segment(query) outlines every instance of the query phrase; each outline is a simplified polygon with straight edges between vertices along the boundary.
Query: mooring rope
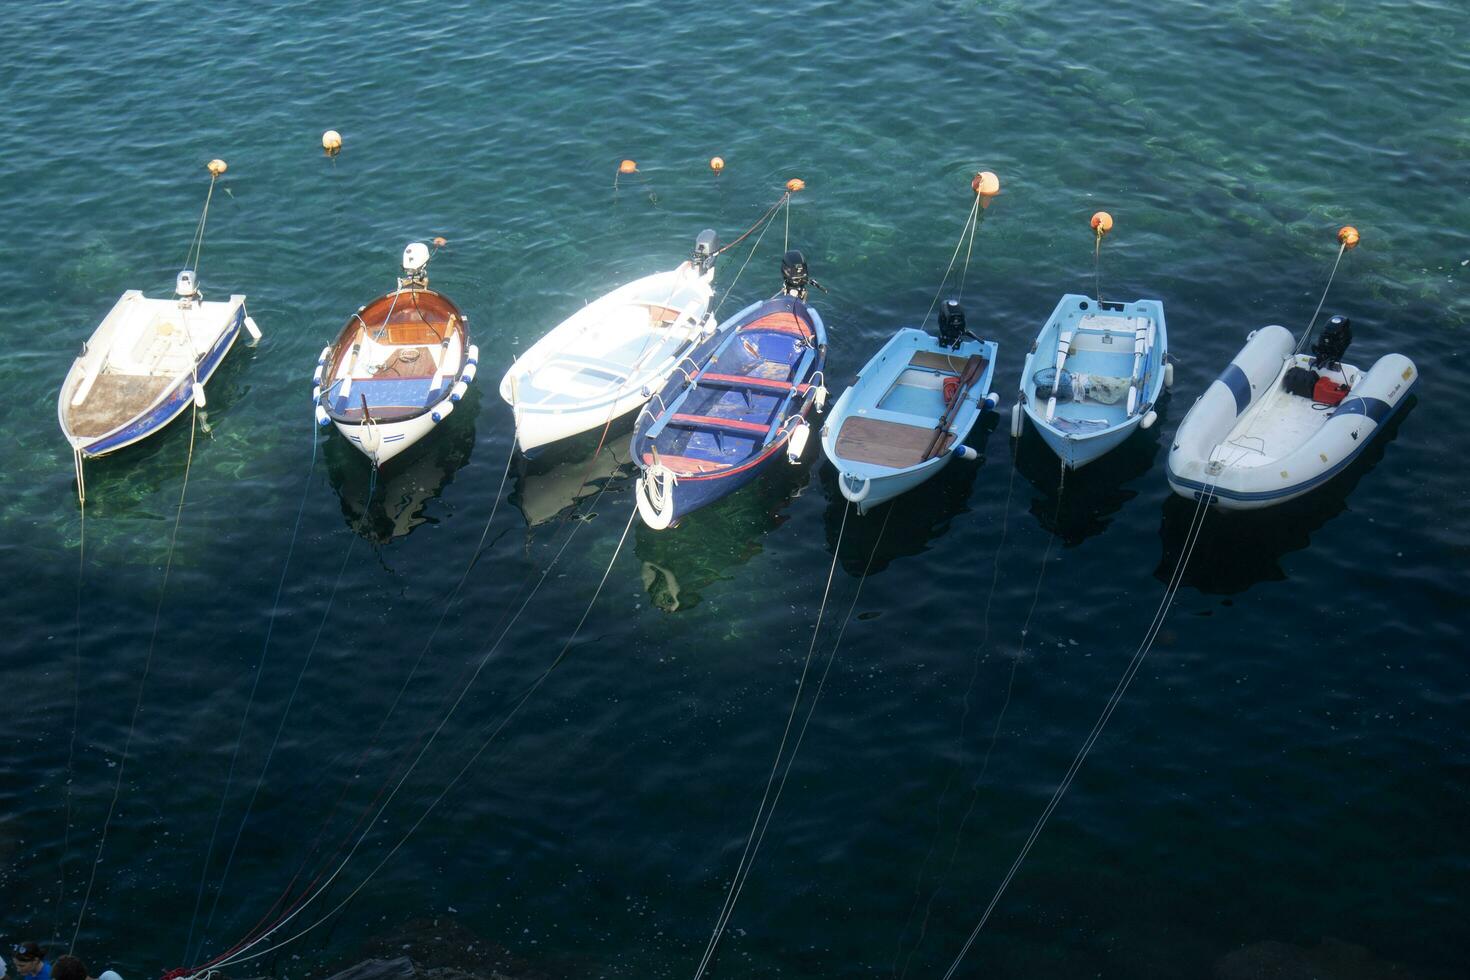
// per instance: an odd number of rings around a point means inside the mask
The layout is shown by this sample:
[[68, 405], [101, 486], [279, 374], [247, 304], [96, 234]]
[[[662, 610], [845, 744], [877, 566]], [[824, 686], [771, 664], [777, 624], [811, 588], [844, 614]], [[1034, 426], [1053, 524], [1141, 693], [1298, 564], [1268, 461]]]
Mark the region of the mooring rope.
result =
[[[201, 937], [201, 947], [205, 943], [247, 825], [286, 726], [292, 709], [330, 616], [338, 592], [359, 536], [349, 530], [350, 537], [312, 640], [306, 652], [291, 691], [284, 707], [270, 746], [266, 754], [230, 848]], [[378, 477], [378, 468], [375, 464], [370, 471], [370, 481], [364, 509], [365, 514], [370, 509]]]
[[785, 203], [789, 214], [790, 193], [788, 191], [759, 222], [734, 242], [724, 248], [729, 248], [747, 236], [758, 227], [762, 228], [735, 277], [726, 288], [710, 316], [715, 317], [733, 291], [735, 286], [756, 252], [771, 224], [770, 220], [774, 215], [775, 209]]
[[59, 939], [65, 888], [66, 864], [69, 856], [72, 821], [72, 789], [76, 741], [79, 724], [82, 659], [82, 616], [85, 568], [85, 499], [84, 494], [79, 503], [79, 541], [74, 629], [73, 699], [70, 737], [68, 747], [64, 801], [64, 835], [58, 865], [57, 893], [53, 919], [52, 936]]
[[209, 838], [189, 927], [182, 961], [187, 961], [207, 885], [209, 870], [217, 838], [232, 787], [234, 774], [247, 728], [250, 715], [265, 668], [274, 627], [307, 502], [318, 454], [317, 424], [312, 419], [311, 449], [308, 470], [303, 482], [301, 495], [263, 639], [261, 651], [255, 670], [228, 769], [226, 781]]
[[[235, 955], [209, 966], [213, 968], [222, 968], [262, 957], [295, 941], [324, 923], [353, 900], [391, 858], [398, 852], [518, 713], [567, 655], [600, 596], [632, 527], [637, 511], [634, 507], [607, 566], [587, 606], [567, 640], [551, 662], [521, 696], [501, 721], [397, 842], [347, 896], [305, 928], [278, 943], [249, 955]], [[478, 675], [479, 668], [434, 733], [435, 737], [440, 733]], [[484, 666], [514, 623], [514, 618], [485, 654], [479, 667]], [[305, 908], [309, 901], [262, 936], [257, 942], [267, 939]], [[353, 856], [349, 855], [312, 899], [322, 894]], [[538, 589], [555, 563], [554, 559], [537, 583]], [[374, 817], [373, 824], [392, 799], [391, 795]], [[394, 790], [395, 795], [408, 776], [407, 771]], [[415, 766], [429, 748], [427, 743], [415, 761]], [[577, 528], [573, 528], [562, 548], [574, 537]], [[365, 832], [353, 848], [354, 853], [366, 836]], [[521, 607], [522, 611], [534, 595], [534, 590]]]
[[92, 866], [68, 952], [73, 951], [82, 927], [95, 883], [98, 867], [101, 863], [110, 825], [120, 797], [131, 745], [143, 703], [145, 691], [161, 623], [161, 614], [165, 598], [188, 486], [197, 429], [198, 403], [195, 399], [191, 403], [191, 423], [188, 449], [182, 482], [151, 633], [128, 730], [118, 764], [114, 789], [102, 827], [96, 855]]
[[[766, 804], [771, 795], [806, 683], [839, 558], [840, 550], [851, 502], [846, 502], [824, 591], [797, 687], [772, 766], [739, 862], [710, 938], [694, 975], [695, 980], [700, 980], [710, 963], [747, 878], [775, 805], [773, 800], [768, 814]], [[787, 775], [800, 743], [800, 735], [786, 766]], [[780, 786], [786, 783], [783, 775]], [[810, 709], [806, 721], [811, 719]], [[803, 723], [801, 735], [806, 731]]]
[[209, 208], [212, 198], [212, 194], [218, 179], [218, 175], [211, 172], [211, 179], [204, 206], [188, 251], [182, 268], [191, 269], [195, 272], [197, 283], [198, 263], [202, 258], [202, 246]]
[[1320, 314], [1342, 258], [1348, 246], [1345, 240], [1341, 243], [1326, 284], [1306, 330], [1298, 341], [1294, 349], [1294, 353], [1299, 353], [1310, 338], [1317, 318]]
[[1043, 830], [1046, 823], [1061, 801], [1127, 690], [1155, 641], [1177, 593], [1202, 528], [1214, 485], [1213, 481], [1197, 497], [1197, 505], [1186, 534], [1186, 541], [1153, 619], [1098, 718], [1033, 827], [1021, 849], [956, 957], [944, 975], [945, 980], [952, 978]]
[[[977, 194], [955, 247], [948, 265], [921, 324], [927, 324], [929, 316], [932, 315], [957, 260], [960, 249], [971, 230], [971, 225], [978, 222], [978, 216], [981, 205], [981, 196]], [[967, 275], [969, 261], [969, 255], [967, 254], [965, 270]]]

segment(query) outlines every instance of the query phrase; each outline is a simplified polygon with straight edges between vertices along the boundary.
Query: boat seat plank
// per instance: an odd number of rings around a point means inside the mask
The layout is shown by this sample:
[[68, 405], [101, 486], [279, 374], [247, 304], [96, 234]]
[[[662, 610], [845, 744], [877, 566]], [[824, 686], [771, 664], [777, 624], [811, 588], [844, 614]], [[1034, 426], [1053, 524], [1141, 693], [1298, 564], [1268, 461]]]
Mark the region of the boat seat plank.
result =
[[676, 413], [671, 416], [670, 423], [684, 427], [711, 430], [725, 431], [743, 435], [756, 435], [763, 436], [769, 431], [770, 425], [712, 416]]
[[795, 387], [790, 381], [747, 375], [736, 375], [706, 372], [698, 376], [697, 383], [737, 389], [764, 389], [776, 392], [789, 392]]
[[144, 411], [177, 380], [177, 378], [122, 374], [103, 374], [95, 380], [89, 393], [81, 405], [69, 406], [67, 416], [68, 426], [72, 434], [81, 437], [99, 437], [113, 431]]
[[[935, 434], [934, 427], [923, 427], [859, 416], [850, 416], [842, 424], [835, 446], [838, 455], [845, 459], [895, 468], [906, 468], [924, 461]], [[942, 454], [952, 446], [954, 434], [946, 433], [936, 455]]]
[[[915, 351], [910, 360], [910, 366], [937, 370], [958, 376], [963, 371], [967, 358], [959, 355], [948, 355], [927, 351]], [[980, 369], [983, 373], [985, 363], [982, 358]]]

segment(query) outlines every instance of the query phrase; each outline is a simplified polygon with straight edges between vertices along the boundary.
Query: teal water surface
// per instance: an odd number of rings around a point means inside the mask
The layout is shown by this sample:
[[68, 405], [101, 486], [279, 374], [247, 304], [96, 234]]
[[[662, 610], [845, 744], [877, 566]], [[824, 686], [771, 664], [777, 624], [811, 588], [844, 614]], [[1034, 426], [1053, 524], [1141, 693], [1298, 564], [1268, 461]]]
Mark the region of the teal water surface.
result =
[[[1183, 546], [1191, 511], [1163, 482], [1168, 439], [1191, 403], [1258, 325], [1305, 326], [1327, 276], [1341, 223], [1362, 229], [1327, 306], [1353, 316], [1357, 364], [1398, 349], [1420, 365], [1418, 395], [1348, 473], [1308, 499], [1258, 514], [1210, 516], [1156, 648], [957, 974], [980, 977], [1242, 977], [1243, 964], [1337, 950], [1344, 976], [1463, 976], [1470, 877], [1470, 673], [1465, 664], [1466, 428], [1454, 423], [1470, 302], [1470, 10], [1434, 2], [604, 4], [178, 5], [80, 2], [32, 5], [7, 22], [0, 82], [7, 110], [0, 198], [10, 236], [0, 560], [7, 702], [0, 728], [0, 933], [67, 946], [134, 979], [223, 953], [303, 887], [320, 888], [364, 830], [361, 848], [279, 940], [343, 908], [290, 946], [230, 972], [321, 975], [416, 922], [474, 962], [544, 977], [692, 977], [736, 870], [800, 677], [834, 553], [838, 564], [802, 712], [849, 606], [854, 613], [710, 975], [943, 977], [1136, 649]], [[578, 636], [539, 688], [606, 571], [632, 508], [625, 433], [516, 462], [486, 531], [511, 450], [512, 417], [493, 389], [514, 355], [586, 300], [683, 258], [705, 225], [733, 239], [799, 176], [789, 231], [821, 280], [835, 390], [898, 328], [922, 317], [950, 260], [979, 168], [1001, 175], [964, 284], [972, 327], [1001, 345], [996, 386], [1008, 411], [1024, 351], [1061, 294], [1092, 289], [1091, 212], [1106, 207], [1118, 221], [1101, 254], [1104, 296], [1162, 298], [1178, 367], [1158, 425], [1064, 483], [1043, 445], [992, 417], [970, 440], [982, 455], [864, 518], [845, 514], [830, 468], [809, 457], [661, 534], [635, 524]], [[189, 422], [90, 468], [85, 534], [53, 405], [77, 348], [125, 288], [164, 294], [186, 249], [215, 155], [231, 165], [214, 197], [200, 273], [213, 298], [243, 291], [265, 340], [235, 349], [211, 385], [160, 605], [190, 438]], [[469, 313], [482, 356], [478, 389], [428, 442], [372, 480], [362, 457], [311, 423], [310, 370], [349, 312], [389, 287], [406, 241], [444, 235], [432, 280]], [[774, 290], [779, 223], [731, 290], [727, 313]], [[366, 820], [464, 691], [464, 698], [376, 822]], [[484, 532], [485, 547], [418, 667], [414, 667]], [[731, 287], [745, 255], [722, 258], [716, 285]], [[346, 139], [335, 161], [318, 148], [327, 127]], [[483, 655], [539, 580], [501, 647]], [[612, 183], [623, 157], [641, 172]]]

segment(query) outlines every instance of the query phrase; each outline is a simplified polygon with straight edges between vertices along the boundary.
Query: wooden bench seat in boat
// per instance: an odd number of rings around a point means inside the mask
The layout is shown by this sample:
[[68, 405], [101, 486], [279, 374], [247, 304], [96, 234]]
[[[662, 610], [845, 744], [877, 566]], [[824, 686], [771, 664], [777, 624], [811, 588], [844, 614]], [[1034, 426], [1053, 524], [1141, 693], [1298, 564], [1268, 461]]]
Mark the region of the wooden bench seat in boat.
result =
[[739, 390], [753, 390], [758, 389], [778, 393], [790, 392], [795, 386], [791, 382], [777, 379], [746, 375], [735, 375], [706, 372], [696, 378], [696, 384]]
[[702, 415], [675, 413], [670, 418], [670, 424], [709, 431], [721, 431], [748, 436], [764, 436], [770, 429], [770, 425], [741, 420]]
[[[957, 376], [963, 371], [967, 358], [962, 358], [957, 355], [948, 355], [936, 353], [929, 351], [916, 351], [909, 362], [911, 366], [936, 370]], [[980, 371], [984, 371], [984, 362], [982, 358]]]
[[[923, 427], [860, 416], [849, 416], [842, 424], [835, 446], [838, 455], [845, 459], [895, 468], [905, 468], [923, 462], [935, 436], [935, 426]], [[954, 436], [947, 432], [935, 455], [939, 455], [951, 448]]]

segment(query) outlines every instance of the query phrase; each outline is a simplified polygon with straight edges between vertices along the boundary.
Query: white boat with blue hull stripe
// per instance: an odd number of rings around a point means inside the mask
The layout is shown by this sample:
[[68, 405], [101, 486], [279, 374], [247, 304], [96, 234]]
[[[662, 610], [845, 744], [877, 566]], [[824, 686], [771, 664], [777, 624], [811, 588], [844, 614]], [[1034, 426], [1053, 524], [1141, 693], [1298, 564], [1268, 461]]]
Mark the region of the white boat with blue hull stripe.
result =
[[180, 272], [174, 299], [149, 299], [139, 290], [125, 291], [83, 346], [58, 393], [58, 419], [63, 432], [79, 459], [103, 456], [133, 444], [161, 430], [192, 404], [205, 405], [204, 388], [243, 329], [257, 340], [261, 333], [246, 312], [244, 295], [234, 295], [224, 302], [206, 302], [197, 288], [192, 271]]
[[1156, 421], [1155, 405], [1172, 382], [1172, 365], [1168, 362], [1166, 326], [1162, 302], [1146, 299], [1125, 303], [1102, 301], [1078, 294], [1065, 294], [1043, 327], [1023, 365], [1019, 395], [1012, 412], [1012, 436], [1021, 436], [1026, 418], [1068, 469], [1079, 468], [1107, 453], [1139, 428], [1150, 428]]
[[1333, 317], [1311, 355], [1298, 353], [1295, 339], [1284, 327], [1273, 325], [1251, 332], [1244, 347], [1189, 410], [1174, 438], [1167, 462], [1170, 488], [1188, 499], [1207, 497], [1212, 505], [1225, 510], [1260, 509], [1302, 496], [1338, 475], [1355, 459], [1391, 415], [1404, 405], [1418, 378], [1416, 365], [1401, 353], [1384, 355], [1366, 372], [1341, 361], [1352, 335], [1345, 317]]
[[942, 340], [918, 328], [901, 328], [863, 368], [852, 385], [837, 400], [821, 433], [823, 450], [838, 472], [838, 487], [845, 498], [857, 505], [860, 514], [917, 486], [939, 473], [955, 457], [974, 459], [977, 453], [963, 443], [984, 410], [993, 409], [998, 399], [990, 389], [998, 345], [967, 334], [958, 304], [950, 301], [940, 312]]

